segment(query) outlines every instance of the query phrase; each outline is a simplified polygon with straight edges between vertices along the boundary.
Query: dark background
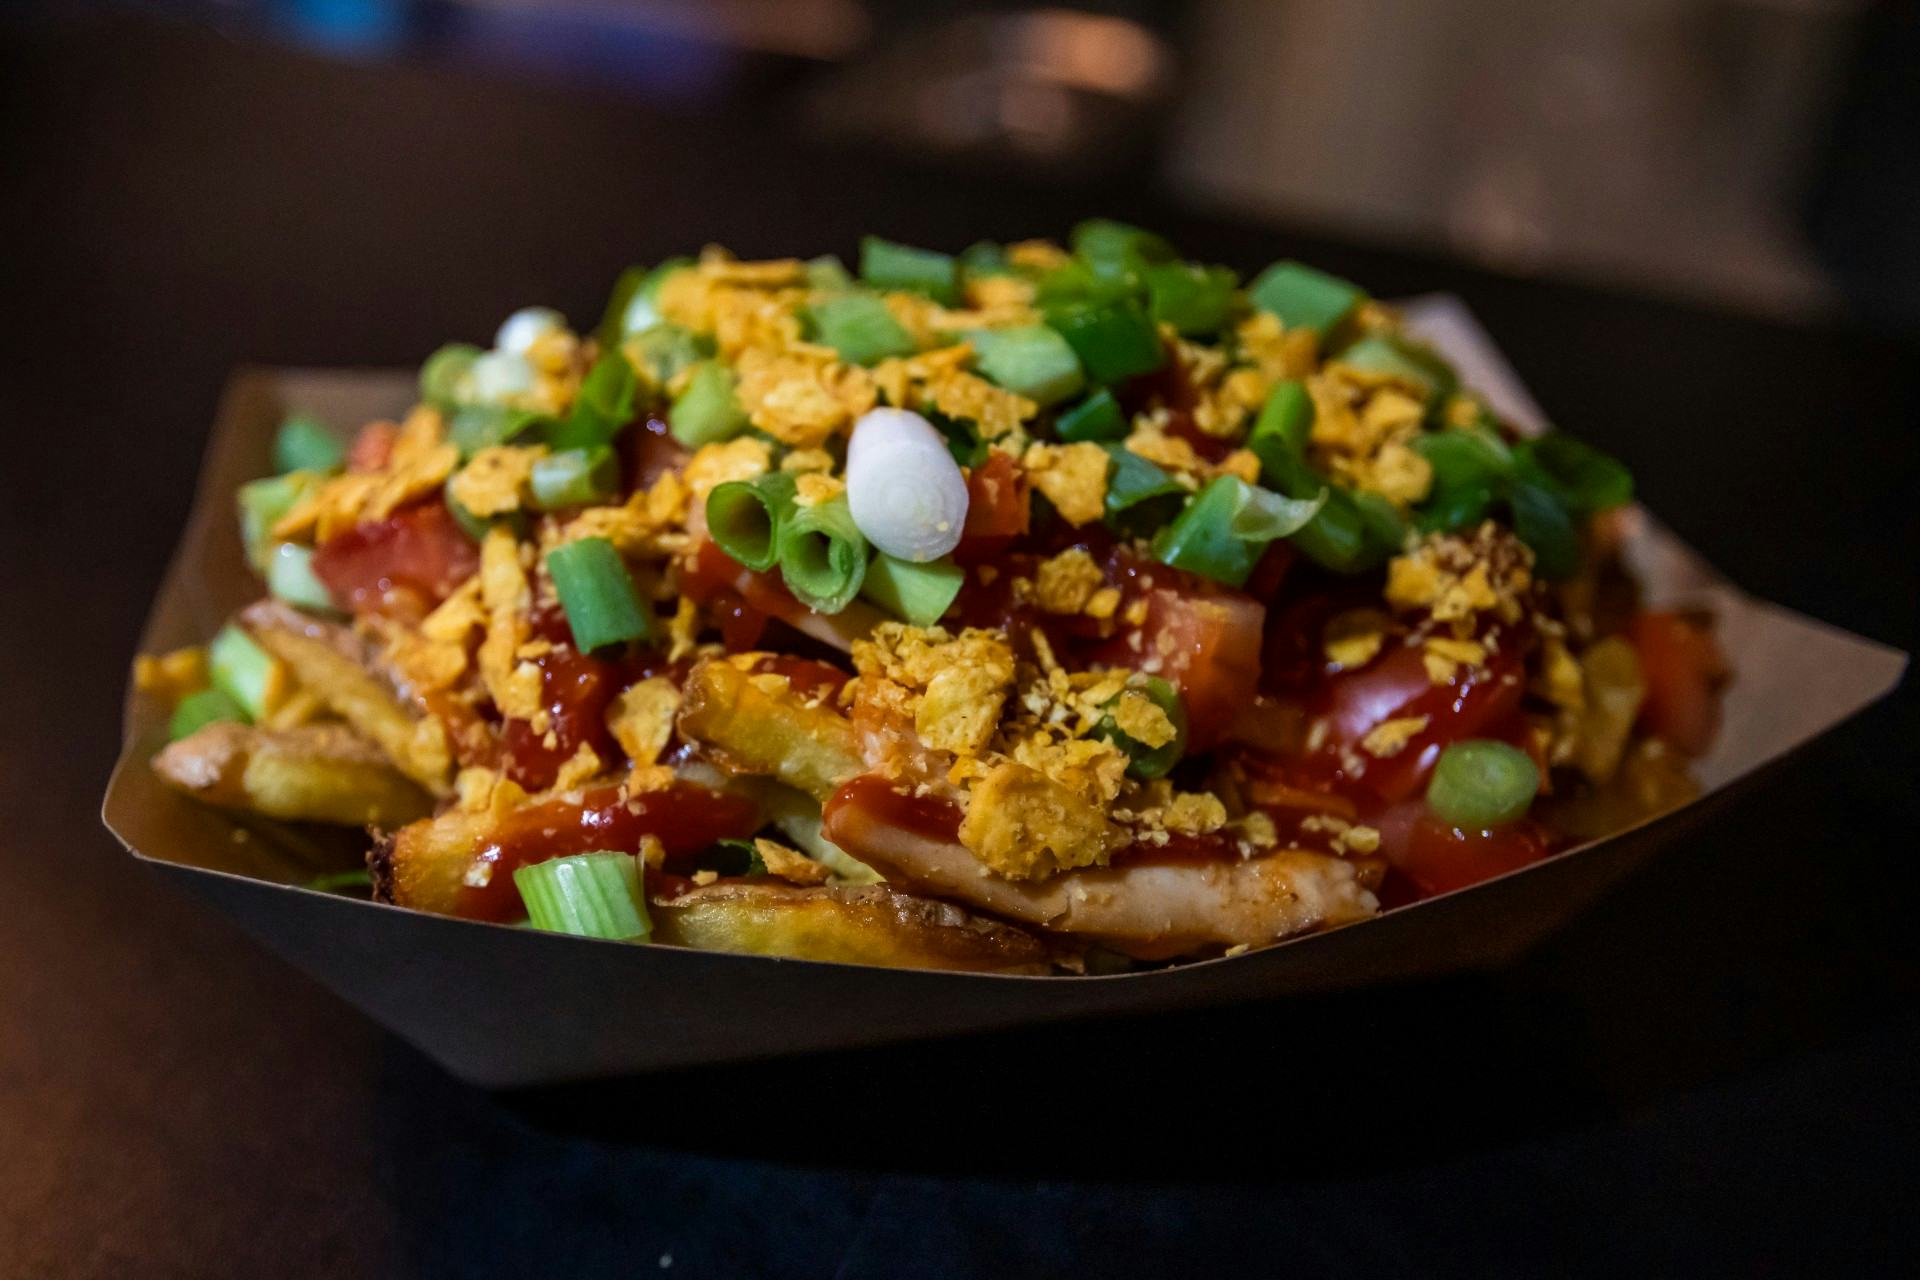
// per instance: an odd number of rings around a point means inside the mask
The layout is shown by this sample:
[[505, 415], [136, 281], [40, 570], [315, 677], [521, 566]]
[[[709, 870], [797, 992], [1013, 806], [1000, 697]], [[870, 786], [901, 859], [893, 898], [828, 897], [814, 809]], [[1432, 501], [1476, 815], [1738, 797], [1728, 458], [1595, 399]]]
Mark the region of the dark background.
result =
[[[1546, 947], [1501, 973], [1331, 999], [661, 1075], [607, 1086], [495, 1098], [466, 1088], [134, 865], [97, 825], [128, 659], [180, 521], [221, 383], [236, 364], [409, 365], [447, 338], [483, 339], [513, 307], [541, 301], [588, 318], [619, 267], [720, 240], [747, 256], [851, 248], [866, 229], [929, 245], [1053, 233], [1094, 211], [1148, 221], [1197, 255], [1248, 269], [1297, 253], [1391, 295], [1450, 288], [1468, 299], [1559, 423], [1623, 455], [1649, 505], [1747, 589], [1910, 651], [1914, 647], [1919, 351], [1896, 316], [1843, 286], [1815, 312], [1760, 317], [1316, 237], [1240, 214], [1205, 217], [1143, 158], [1078, 171], [934, 157], [802, 125], [769, 109], [791, 72], [748, 64], [719, 96], [679, 102], [448, 58], [326, 56], [235, 30], [92, 12], [0, 26], [0, 710], [0, 1275], [657, 1275], [1768, 1274], [1893, 1273], [1913, 1258], [1919, 971], [1911, 944], [1916, 704], [1909, 687], [1781, 768]], [[1845, 183], [1811, 184], [1809, 225], [1888, 277], [1912, 267], [1896, 237], [1847, 220]], [[1880, 155], [1873, 108], [1835, 132]]]

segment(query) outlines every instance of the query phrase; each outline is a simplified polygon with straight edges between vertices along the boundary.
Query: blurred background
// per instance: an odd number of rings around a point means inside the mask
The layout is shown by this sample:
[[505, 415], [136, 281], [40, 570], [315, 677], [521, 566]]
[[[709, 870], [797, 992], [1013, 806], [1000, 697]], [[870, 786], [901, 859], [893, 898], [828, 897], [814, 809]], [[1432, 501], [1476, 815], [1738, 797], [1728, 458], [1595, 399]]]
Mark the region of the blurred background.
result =
[[1784, 319], [1816, 319], [1844, 312], [1903, 330], [1920, 324], [1920, 21], [1912, 3], [1842, 0], [1118, 0], [1073, 4], [887, 0], [12, 0], [10, 21], [30, 28], [131, 15], [356, 62], [466, 69], [644, 103], [663, 122], [721, 111], [808, 144], [872, 146], [933, 166], [1086, 185], [1125, 176], [1194, 209], [1271, 221], [1380, 246], [1440, 252], [1503, 272], [1593, 283]]

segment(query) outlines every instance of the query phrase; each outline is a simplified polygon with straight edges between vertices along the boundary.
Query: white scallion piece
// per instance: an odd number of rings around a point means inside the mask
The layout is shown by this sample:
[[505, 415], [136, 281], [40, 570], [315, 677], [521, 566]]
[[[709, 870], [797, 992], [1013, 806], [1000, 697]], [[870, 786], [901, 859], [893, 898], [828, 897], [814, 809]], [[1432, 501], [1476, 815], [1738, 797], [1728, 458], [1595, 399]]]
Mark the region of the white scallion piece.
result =
[[854, 523], [873, 546], [899, 559], [919, 563], [930, 562], [952, 551], [961, 538], [969, 501], [966, 481], [942, 434], [921, 415], [897, 408], [875, 408], [858, 419], [849, 443], [845, 476], [848, 506]]
[[537, 340], [548, 334], [565, 328], [565, 318], [552, 308], [534, 306], [517, 310], [503, 322], [496, 335], [495, 350], [502, 353], [525, 357]]
[[531, 391], [535, 384], [535, 371], [530, 361], [523, 355], [494, 351], [483, 354], [474, 360], [468, 375], [472, 398], [479, 403], [496, 404]]

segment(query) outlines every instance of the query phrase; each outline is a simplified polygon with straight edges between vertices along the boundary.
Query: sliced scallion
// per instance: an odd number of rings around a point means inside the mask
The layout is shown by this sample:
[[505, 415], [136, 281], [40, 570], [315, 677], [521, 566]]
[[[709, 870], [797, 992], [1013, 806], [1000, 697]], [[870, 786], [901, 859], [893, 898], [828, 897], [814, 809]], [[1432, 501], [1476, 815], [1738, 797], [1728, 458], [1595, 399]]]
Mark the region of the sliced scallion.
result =
[[1538, 791], [1540, 780], [1538, 767], [1527, 753], [1505, 742], [1475, 739], [1451, 743], [1441, 752], [1427, 790], [1427, 803], [1435, 815], [1460, 830], [1482, 830], [1511, 822], [1526, 813]]
[[209, 724], [230, 722], [245, 723], [248, 717], [243, 707], [221, 689], [210, 687], [185, 695], [176, 705], [168, 723], [169, 740], [176, 741], [189, 736]]
[[1061, 414], [1055, 421], [1055, 433], [1062, 440], [1072, 442], [1087, 441], [1103, 442], [1122, 439], [1128, 432], [1127, 419], [1110, 390], [1102, 388]]
[[1110, 301], [1065, 301], [1046, 307], [1046, 322], [1063, 336], [1078, 357], [1088, 377], [1096, 383], [1109, 384], [1161, 368], [1167, 356], [1158, 331], [1144, 309], [1132, 298]]
[[900, 619], [916, 626], [930, 626], [938, 622], [956, 598], [965, 580], [965, 572], [948, 558], [922, 563], [909, 562], [881, 553], [876, 555], [868, 567], [862, 589], [863, 596]]
[[251, 720], [258, 721], [264, 718], [278, 694], [277, 683], [279, 678], [277, 663], [252, 637], [235, 625], [229, 624], [219, 631], [208, 646], [208, 667], [210, 683], [240, 706]]
[[1230, 269], [1180, 262], [1151, 265], [1145, 272], [1150, 317], [1157, 323], [1170, 325], [1183, 335], [1193, 337], [1217, 334], [1225, 328], [1232, 314], [1238, 278]]
[[1295, 261], [1282, 261], [1269, 267], [1249, 286], [1248, 297], [1254, 306], [1277, 316], [1285, 327], [1311, 329], [1323, 337], [1349, 317], [1366, 296], [1362, 290], [1351, 283]]
[[498, 405], [472, 404], [459, 407], [452, 414], [448, 428], [449, 439], [458, 447], [463, 463], [485, 448], [517, 442], [522, 443], [545, 436], [555, 425], [552, 419], [535, 411]]
[[642, 600], [628, 570], [611, 541], [596, 536], [565, 543], [547, 554], [546, 564], [578, 650], [590, 654], [612, 646], [652, 638], [653, 618], [650, 607]]
[[1248, 436], [1248, 447], [1261, 459], [1263, 478], [1271, 471], [1280, 472], [1286, 469], [1286, 458], [1303, 458], [1314, 420], [1314, 406], [1303, 382], [1289, 378], [1274, 385]]
[[1105, 520], [1109, 526], [1124, 533], [1145, 535], [1174, 517], [1188, 493], [1166, 470], [1117, 444], [1104, 446], [1111, 460], [1105, 502]]
[[276, 598], [303, 608], [332, 613], [337, 607], [328, 589], [316, 576], [312, 567], [314, 548], [283, 542], [274, 547], [268, 566], [266, 577], [269, 593]]
[[1535, 483], [1519, 482], [1511, 486], [1508, 497], [1511, 508], [1513, 532], [1535, 553], [1535, 569], [1542, 578], [1560, 580], [1573, 576], [1579, 569], [1581, 557], [1578, 532], [1568, 511], [1553, 493]]
[[618, 492], [619, 464], [611, 449], [603, 444], [591, 447], [561, 450], [537, 459], [532, 467], [529, 485], [534, 505], [539, 509], [548, 511], [603, 502]]
[[473, 365], [484, 353], [482, 349], [470, 344], [456, 343], [442, 346], [429, 356], [422, 366], [419, 375], [419, 389], [422, 400], [444, 410], [449, 410], [465, 402], [468, 397], [467, 379]]
[[311, 416], [296, 414], [283, 421], [276, 434], [273, 447], [273, 459], [276, 472], [285, 473], [296, 471], [329, 472], [339, 468], [345, 460], [345, 448], [337, 436], [323, 423]]
[[637, 380], [633, 365], [624, 353], [617, 348], [600, 355], [583, 379], [567, 418], [549, 431], [548, 442], [555, 451], [589, 448], [611, 444], [617, 434], [634, 416], [637, 397]]
[[1569, 436], [1557, 433], [1518, 443], [1511, 450], [1518, 472], [1527, 480], [1549, 491], [1578, 519], [1627, 504], [1633, 499], [1633, 477], [1626, 467], [1610, 456]]
[[707, 498], [706, 515], [709, 534], [728, 556], [750, 570], [763, 571], [773, 568], [778, 559], [780, 528], [792, 512], [796, 481], [794, 475], [774, 471], [751, 481], [731, 481], [715, 486]]
[[1395, 335], [1375, 333], [1361, 338], [1339, 352], [1333, 359], [1349, 367], [1387, 376], [1420, 389], [1428, 402], [1437, 403], [1451, 394], [1458, 381], [1456, 373], [1448, 363], [1431, 350]]
[[652, 933], [637, 859], [630, 854], [604, 851], [558, 857], [516, 868], [513, 878], [534, 929], [576, 936], [621, 941], [645, 941]]
[[867, 571], [870, 547], [852, 517], [844, 494], [828, 501], [794, 509], [778, 530], [778, 560], [786, 585], [800, 601], [818, 613], [837, 614], [859, 593]]
[[1085, 383], [1080, 362], [1072, 346], [1059, 332], [1044, 325], [1037, 324], [993, 330], [975, 330], [965, 335], [973, 348], [979, 372], [993, 383], [1046, 407], [1077, 393]]
[[657, 302], [662, 285], [673, 273], [695, 264], [688, 258], [670, 259], [651, 269], [635, 266], [624, 271], [617, 281], [602, 320], [599, 335], [603, 347], [611, 348], [629, 337], [652, 327], [660, 321]]
[[886, 358], [910, 355], [917, 349], [913, 338], [888, 309], [883, 299], [871, 293], [860, 292], [831, 297], [814, 304], [807, 310], [819, 342], [833, 348], [843, 360], [853, 364], [869, 365]]
[[736, 398], [737, 376], [725, 363], [707, 359], [694, 367], [690, 380], [671, 405], [668, 416], [669, 430], [676, 440], [690, 448], [726, 441], [747, 428], [749, 419]]
[[843, 291], [852, 287], [854, 283], [853, 277], [839, 258], [831, 254], [817, 256], [806, 263], [806, 275], [809, 288], [816, 291], [827, 292]]
[[1311, 499], [1289, 499], [1229, 475], [1214, 478], [1154, 540], [1154, 554], [1164, 563], [1236, 587], [1243, 585], [1270, 543], [1300, 531], [1317, 515], [1326, 502], [1326, 490]]
[[656, 392], [664, 388], [684, 369], [713, 354], [711, 342], [678, 325], [662, 322], [633, 335], [620, 345], [635, 369], [637, 376]]
[[270, 530], [300, 499], [320, 482], [321, 476], [311, 472], [293, 471], [281, 475], [248, 482], [239, 486], [236, 495], [243, 541], [250, 563], [261, 573], [266, 573], [275, 543]]
[[861, 242], [860, 275], [866, 283], [879, 290], [897, 290], [921, 293], [944, 305], [957, 305], [960, 299], [956, 259], [949, 255], [895, 243], [876, 236], [867, 236]]

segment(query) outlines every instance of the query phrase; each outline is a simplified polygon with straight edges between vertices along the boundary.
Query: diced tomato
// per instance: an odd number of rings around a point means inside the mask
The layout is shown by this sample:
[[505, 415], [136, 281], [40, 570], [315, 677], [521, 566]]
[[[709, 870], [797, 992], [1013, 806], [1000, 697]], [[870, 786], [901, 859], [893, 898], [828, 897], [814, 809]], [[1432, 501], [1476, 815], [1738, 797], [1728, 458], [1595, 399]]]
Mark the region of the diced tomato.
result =
[[669, 434], [664, 418], [657, 414], [650, 414], [623, 435], [629, 489], [647, 489], [665, 472], [682, 469], [691, 453]]
[[604, 722], [606, 709], [625, 681], [617, 665], [581, 654], [565, 642], [534, 659], [542, 673], [542, 699], [551, 720], [548, 730], [536, 732], [529, 721], [507, 718], [501, 726], [502, 751], [507, 775], [528, 790], [542, 790], [552, 785], [561, 766], [584, 744], [591, 746], [604, 762], [618, 758], [618, 748]]
[[772, 572], [758, 573], [747, 569], [731, 558], [711, 539], [700, 542], [689, 564], [683, 567], [680, 585], [683, 593], [697, 603], [706, 604], [730, 594], [767, 617], [791, 621], [806, 615], [807, 609], [788, 590], [777, 574]]
[[1544, 859], [1553, 851], [1553, 839], [1539, 823], [1525, 818], [1488, 831], [1462, 831], [1447, 826], [1423, 812], [1403, 834], [1384, 830], [1381, 849], [1392, 865], [1426, 897], [1470, 886]]
[[1700, 619], [1674, 612], [1643, 612], [1631, 618], [1626, 632], [1640, 659], [1647, 688], [1639, 719], [1646, 730], [1687, 755], [1701, 755], [1711, 745], [1719, 724], [1718, 686], [1724, 679], [1728, 667], [1710, 628]]
[[619, 786], [606, 786], [587, 792], [576, 804], [558, 798], [517, 810], [501, 820], [494, 839], [475, 853], [456, 914], [475, 919], [505, 921], [525, 914], [511, 875], [516, 868], [555, 857], [600, 850], [637, 853], [645, 835], [659, 839], [669, 856], [695, 853], [723, 839], [748, 837], [761, 823], [757, 807], [746, 799], [687, 783], [675, 783], [664, 789], [626, 797]]
[[[1225, 591], [1203, 593], [1183, 587], [1154, 586], [1144, 592], [1148, 614], [1139, 629], [1138, 649], [1128, 640], [1109, 641], [1096, 655], [1110, 664], [1147, 670], [1174, 683], [1182, 695], [1189, 721], [1189, 750], [1205, 750], [1220, 740], [1241, 710], [1253, 700], [1258, 689], [1264, 605], [1242, 594]], [[1151, 669], [1150, 660], [1158, 658], [1158, 670]]]
[[382, 470], [388, 463], [400, 430], [397, 424], [389, 421], [376, 421], [362, 427], [351, 442], [346, 455], [346, 467], [350, 472], [369, 473]]
[[996, 450], [991, 452], [986, 462], [971, 471], [967, 479], [969, 504], [961, 542], [955, 553], [957, 560], [964, 564], [976, 563], [1006, 549], [1012, 540], [1029, 532], [1030, 496], [1024, 479], [1011, 456]]
[[359, 524], [318, 545], [312, 568], [338, 604], [350, 612], [420, 617], [478, 569], [478, 548], [457, 525], [441, 500], [435, 500], [400, 510], [383, 520]]

